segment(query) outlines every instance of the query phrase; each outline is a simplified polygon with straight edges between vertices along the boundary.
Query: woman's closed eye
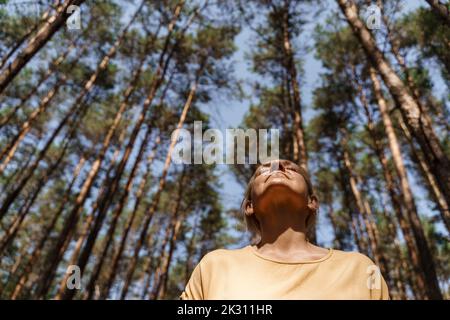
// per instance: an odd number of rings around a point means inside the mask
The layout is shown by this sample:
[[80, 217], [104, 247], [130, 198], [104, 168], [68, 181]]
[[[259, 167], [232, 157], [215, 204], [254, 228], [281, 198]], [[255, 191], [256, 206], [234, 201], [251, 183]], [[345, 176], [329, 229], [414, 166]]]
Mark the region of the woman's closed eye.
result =
[[[257, 170], [255, 176], [256, 177], [260, 175], [267, 175], [271, 173], [272, 172], [271, 167], [265, 166], [263, 166], [258, 169]], [[278, 170], [283, 171], [287, 173], [288, 172], [292, 172], [298, 174], [299, 174], [298, 170], [296, 168], [292, 167], [288, 167], [283, 170], [278, 169]]]

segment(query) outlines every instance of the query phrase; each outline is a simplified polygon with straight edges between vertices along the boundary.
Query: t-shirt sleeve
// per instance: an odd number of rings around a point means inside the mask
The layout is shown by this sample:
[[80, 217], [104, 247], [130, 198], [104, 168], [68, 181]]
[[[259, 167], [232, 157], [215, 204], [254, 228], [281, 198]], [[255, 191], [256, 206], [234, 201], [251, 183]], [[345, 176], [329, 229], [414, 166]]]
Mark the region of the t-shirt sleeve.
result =
[[179, 297], [182, 300], [204, 300], [204, 296], [202, 284], [202, 282], [201, 261], [194, 269], [188, 282], [184, 290]]

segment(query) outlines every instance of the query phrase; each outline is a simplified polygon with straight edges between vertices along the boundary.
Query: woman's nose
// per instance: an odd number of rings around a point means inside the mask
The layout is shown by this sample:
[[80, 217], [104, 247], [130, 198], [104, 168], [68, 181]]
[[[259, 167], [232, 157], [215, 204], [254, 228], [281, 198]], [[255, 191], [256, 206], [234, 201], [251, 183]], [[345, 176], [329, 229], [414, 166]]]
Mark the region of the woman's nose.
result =
[[277, 170], [284, 171], [284, 167], [279, 160], [274, 160], [271, 162], [270, 171], [270, 172], [277, 171]]

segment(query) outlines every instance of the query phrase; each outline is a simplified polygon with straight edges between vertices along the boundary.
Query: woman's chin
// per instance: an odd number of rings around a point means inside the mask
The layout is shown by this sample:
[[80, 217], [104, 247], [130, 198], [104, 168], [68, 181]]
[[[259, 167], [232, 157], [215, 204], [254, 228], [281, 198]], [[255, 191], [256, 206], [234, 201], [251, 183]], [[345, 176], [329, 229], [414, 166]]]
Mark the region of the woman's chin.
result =
[[270, 212], [276, 210], [273, 208], [280, 208], [289, 209], [289, 211], [297, 211], [304, 207], [307, 200], [302, 197], [302, 194], [294, 190], [288, 185], [284, 183], [274, 183], [267, 186], [263, 192], [258, 199], [257, 202], [258, 211], [263, 212]]
[[271, 179], [265, 184], [263, 194], [274, 193], [279, 196], [281, 194], [289, 193], [293, 193], [297, 195], [299, 195], [298, 191], [294, 189], [290, 181], [283, 178], [274, 178], [272, 179]]

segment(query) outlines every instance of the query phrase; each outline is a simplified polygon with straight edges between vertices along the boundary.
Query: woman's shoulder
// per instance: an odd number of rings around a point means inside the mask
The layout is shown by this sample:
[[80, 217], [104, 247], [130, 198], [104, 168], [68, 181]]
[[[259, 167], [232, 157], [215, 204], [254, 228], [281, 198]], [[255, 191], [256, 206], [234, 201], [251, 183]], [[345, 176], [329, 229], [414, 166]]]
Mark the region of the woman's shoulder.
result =
[[229, 249], [221, 248], [210, 251], [204, 255], [200, 261], [203, 264], [209, 264], [215, 262], [220, 262], [224, 260], [224, 259], [228, 260], [231, 258], [235, 258], [239, 259], [241, 257], [246, 255], [246, 252], [249, 246], [245, 246], [245, 247], [233, 249]]
[[356, 251], [346, 251], [335, 249], [333, 249], [333, 253], [334, 259], [335, 261], [344, 262], [347, 264], [351, 264], [356, 265], [367, 267], [373, 265], [374, 265], [374, 263], [371, 258], [370, 258], [366, 255]]
[[[201, 265], [205, 265], [218, 264], [235, 261], [239, 262], [248, 257], [251, 251], [250, 246], [246, 246], [239, 248], [233, 249], [229, 249], [221, 248], [210, 251], [204, 255], [200, 261]], [[366, 269], [367, 267], [375, 265], [373, 261], [367, 255], [360, 253], [356, 251], [346, 251], [335, 249], [331, 249], [333, 253], [329, 256], [333, 259], [327, 259], [333, 261], [337, 264], [356, 267], [362, 267]]]

